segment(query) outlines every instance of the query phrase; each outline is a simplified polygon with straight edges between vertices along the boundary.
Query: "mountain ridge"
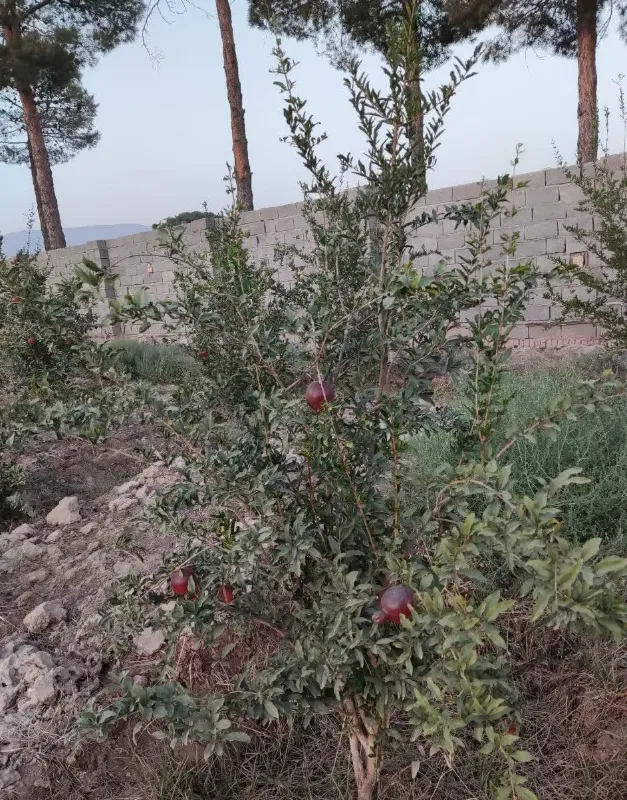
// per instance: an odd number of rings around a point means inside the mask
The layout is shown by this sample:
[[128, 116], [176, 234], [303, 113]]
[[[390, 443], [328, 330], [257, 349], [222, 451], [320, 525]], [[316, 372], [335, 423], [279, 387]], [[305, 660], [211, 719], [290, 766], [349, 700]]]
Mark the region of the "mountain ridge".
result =
[[[129, 223], [121, 224], [84, 226], [64, 229], [68, 247], [84, 244], [90, 241], [101, 239], [111, 239], [151, 230], [150, 226]], [[4, 234], [0, 233], [3, 237], [2, 250], [6, 256], [13, 256], [21, 249], [28, 248], [32, 253], [43, 249], [43, 243], [40, 230], [33, 229], [20, 231]]]

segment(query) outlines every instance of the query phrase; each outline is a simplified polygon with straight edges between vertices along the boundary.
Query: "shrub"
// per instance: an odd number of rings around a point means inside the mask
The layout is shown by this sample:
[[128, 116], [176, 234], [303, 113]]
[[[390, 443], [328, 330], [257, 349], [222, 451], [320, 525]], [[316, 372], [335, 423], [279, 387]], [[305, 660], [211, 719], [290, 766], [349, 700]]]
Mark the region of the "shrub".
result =
[[[116, 720], [139, 716], [135, 734], [147, 724], [160, 739], [203, 741], [207, 757], [247, 738], [245, 720], [269, 725], [284, 715], [309, 723], [317, 714], [340, 714], [348, 731], [358, 800], [370, 800], [376, 792], [386, 741], [396, 737], [416, 741], [415, 777], [422, 759], [441, 751], [450, 762], [456, 749], [476, 741], [482, 752], [500, 757], [504, 772], [490, 776], [490, 789], [497, 800], [534, 797], [516, 766], [533, 758], [518, 746], [513, 689], [507, 681], [508, 648], [499, 628], [509, 614], [556, 628], [621, 634], [627, 618], [622, 596], [627, 559], [598, 558], [598, 538], [574, 547], [562, 533], [556, 502], [562, 488], [583, 482], [577, 469], [563, 471], [528, 496], [515, 493], [511, 468], [502, 459], [521, 438], [554, 432], [562, 419], [596, 411], [598, 394], [614, 389], [585, 384], [571, 403], [563, 402], [495, 447], [495, 435], [508, 403], [502, 384], [508, 332], [522, 317], [537, 278], [533, 268], [514, 259], [517, 235], [503, 239], [504, 265], [491, 264], [489, 253], [491, 219], [509, 212], [504, 202], [514, 182], [506, 175], [476, 203], [416, 214], [423, 190], [425, 164], [417, 160], [409, 139], [414, 94], [407, 77], [415, 73], [415, 53], [405, 46], [415, 11], [391, 30], [387, 95], [374, 90], [355, 62], [346, 81], [369, 147], [367, 163], [341, 158], [342, 169], [355, 171], [367, 188], [347, 197], [317, 156], [315, 126], [293, 89], [292, 63], [278, 46], [278, 83], [285, 96], [290, 138], [311, 174], [308, 192], [315, 270], [296, 272], [294, 288], [280, 289], [267, 267], [249, 264], [235, 215], [211, 237], [212, 270], [199, 258], [190, 279], [181, 270], [176, 301], [161, 303], [137, 295], [113, 306], [113, 318], [147, 323], [167, 318], [186, 327], [201, 360], [211, 363], [191, 388], [182, 387], [163, 412], [185, 445], [186, 479], [162, 496], [155, 513], [194, 538], [189, 547], [167, 559], [160, 574], [127, 584], [121, 608], [133, 610], [128, 622], [163, 629], [169, 642], [160, 673], [147, 687], [124, 681], [124, 697], [104, 709], [92, 704], [82, 721], [105, 728]], [[469, 424], [458, 432], [462, 456], [456, 464], [439, 464], [435, 502], [424, 516], [404, 502], [403, 465], [409, 437], [436, 424], [423, 401], [461, 347], [456, 333], [460, 312], [482, 304], [489, 307], [471, 324], [473, 380], [468, 382]], [[468, 228], [468, 258], [429, 277], [418, 270], [408, 236], [422, 225], [443, 219]], [[228, 684], [194, 696], [178, 670], [185, 648], [199, 650], [229, 674]], [[475, 62], [457, 65], [448, 84], [422, 100], [428, 115], [425, 154], [430, 165], [450, 99]], [[254, 630], [266, 643], [261, 654], [228, 658]], [[490, 582], [484, 565], [498, 561], [511, 576], [500, 593]], [[335, 387], [318, 402], [305, 403], [307, 385], [325, 381]], [[186, 258], [178, 238], [170, 246], [174, 259]], [[175, 569], [177, 595], [164, 587]], [[403, 597], [401, 606], [391, 604], [389, 590]], [[187, 576], [187, 597], [179, 592]]]
[[104, 274], [94, 263], [87, 262], [79, 267], [71, 279], [62, 281], [55, 288], [49, 285], [47, 272], [38, 264], [36, 256], [22, 253], [11, 259], [0, 258], [0, 348], [5, 366], [11, 378], [21, 387], [29, 382], [62, 384], [76, 370], [83, 359], [81, 351], [88, 341], [88, 335], [96, 325], [96, 318], [92, 309], [94, 298]]

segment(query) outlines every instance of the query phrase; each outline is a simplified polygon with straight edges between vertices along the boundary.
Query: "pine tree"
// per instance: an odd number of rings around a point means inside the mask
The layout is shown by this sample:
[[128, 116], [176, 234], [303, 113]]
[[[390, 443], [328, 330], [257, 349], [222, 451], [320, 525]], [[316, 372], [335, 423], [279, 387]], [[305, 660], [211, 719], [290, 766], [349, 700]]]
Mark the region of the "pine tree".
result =
[[48, 248], [64, 248], [65, 242], [51, 168], [54, 161], [49, 152], [37, 94], [39, 86], [45, 86], [48, 98], [78, 85], [82, 66], [94, 63], [98, 54], [109, 51], [118, 44], [133, 39], [145, 8], [143, 0], [1, 0], [0, 5], [0, 93], [3, 98], [19, 98], [27, 140], [28, 159], [31, 168], [44, 240]]
[[313, 39], [335, 66], [344, 67], [356, 49], [369, 49], [385, 55], [389, 44], [387, 33], [389, 23], [402, 18], [411, 6], [413, 17], [413, 36], [409, 44], [413, 51], [410, 81], [413, 87], [414, 107], [412, 129], [409, 133], [413, 141], [414, 155], [420, 162], [424, 156], [424, 112], [422, 108], [420, 87], [423, 74], [443, 64], [449, 56], [452, 45], [466, 38], [483, 27], [484, 17], [479, 14], [473, 19], [466, 15], [453, 19], [449, 12], [450, 0], [422, 0], [411, 4], [404, 0], [314, 0], [249, 0], [249, 21], [254, 27], [270, 28], [275, 32], [301, 39]]
[[486, 56], [495, 61], [502, 61], [517, 51], [530, 47], [547, 50], [557, 55], [577, 59], [578, 63], [578, 161], [583, 162], [596, 161], [598, 149], [598, 124], [596, 52], [598, 40], [607, 30], [612, 14], [616, 14], [620, 33], [625, 36], [626, 0], [556, 0], [540, 3], [535, 0], [451, 0], [451, 13], [456, 24], [468, 27], [476, 16], [499, 27], [500, 31], [486, 50]]
[[[93, 96], [85, 90], [78, 81], [74, 81], [59, 89], [43, 80], [37, 88], [37, 105], [45, 141], [51, 165], [67, 162], [81, 151], [96, 146], [101, 135], [94, 128], [97, 106]], [[44, 216], [41, 194], [33, 170], [30, 145], [18, 92], [8, 90], [0, 95], [0, 161], [9, 164], [26, 164], [31, 168], [39, 219]], [[43, 228], [44, 248], [52, 249], [48, 231]]]

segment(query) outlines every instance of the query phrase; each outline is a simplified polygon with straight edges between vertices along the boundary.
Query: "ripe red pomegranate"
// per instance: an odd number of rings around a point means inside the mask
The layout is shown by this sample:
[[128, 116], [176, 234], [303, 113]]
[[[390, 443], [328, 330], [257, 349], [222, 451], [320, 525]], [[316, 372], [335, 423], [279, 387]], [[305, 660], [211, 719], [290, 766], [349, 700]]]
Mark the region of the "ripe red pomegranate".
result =
[[380, 609], [373, 613], [372, 618], [372, 622], [378, 625], [382, 624], [386, 622], [388, 618], [386, 612]]
[[11, 303], [18, 304], [22, 302], [22, 300], [21, 298], [16, 296], [12, 298]]
[[231, 604], [234, 599], [234, 588], [230, 585], [222, 585], [218, 592], [218, 599], [222, 602], [226, 604]]
[[410, 616], [410, 607], [413, 603], [415, 594], [414, 590], [410, 587], [405, 585], [392, 585], [382, 594], [380, 603], [381, 610], [389, 621], [398, 624], [401, 616]]
[[36, 339], [32, 336], [27, 339], [27, 344], [32, 346], [36, 344]]
[[201, 350], [199, 353], [199, 357], [204, 360], [205, 359], [208, 357], [208, 351], [206, 350]]
[[189, 586], [190, 578], [193, 578], [193, 570], [189, 565], [173, 572], [170, 579], [170, 584], [174, 594], [180, 596], [186, 596], [189, 592]]
[[306, 392], [306, 402], [314, 411], [318, 412], [325, 402], [332, 402], [334, 398], [334, 386], [329, 382], [325, 380], [321, 382], [313, 382], [308, 385]]
[[66, 339], [65, 341], [65, 345], [67, 346], [71, 346], [72, 343], [70, 339]]

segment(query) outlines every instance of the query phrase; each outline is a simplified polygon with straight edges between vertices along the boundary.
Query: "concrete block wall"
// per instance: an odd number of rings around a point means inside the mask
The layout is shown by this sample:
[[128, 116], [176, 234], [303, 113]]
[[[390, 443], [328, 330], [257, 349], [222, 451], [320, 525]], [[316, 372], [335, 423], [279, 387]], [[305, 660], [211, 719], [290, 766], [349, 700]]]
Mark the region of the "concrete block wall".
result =
[[[565, 228], [577, 224], [594, 229], [600, 221], [577, 210], [581, 197], [577, 187], [569, 182], [561, 168], [552, 168], [517, 176], [515, 181], [527, 184], [511, 194], [517, 213], [511, 218], [503, 214], [493, 223], [489, 256], [495, 264], [502, 261], [501, 235], [520, 231], [517, 258], [529, 259], [544, 272], [551, 270], [556, 256], [573, 257], [594, 264], [593, 257]], [[119, 277], [112, 290], [119, 297], [143, 288], [158, 298], [172, 297], [175, 264], [163, 254], [157, 231], [152, 231], [45, 253], [42, 258], [51, 270], [51, 280], [56, 280], [84, 258], [91, 259]], [[256, 210], [243, 214], [241, 224], [245, 234], [245, 244], [256, 264], [264, 261], [275, 264], [278, 280], [288, 283], [293, 279], [291, 269], [274, 258], [276, 245], [296, 245], [305, 252], [311, 248], [310, 234], [302, 213], [303, 203], [290, 204]], [[601, 341], [601, 332], [592, 324], [555, 325], [560, 313], [539, 291], [527, 310], [525, 320], [513, 331], [512, 347], [531, 348], [595, 344]], [[411, 243], [418, 251], [435, 251], [418, 257], [416, 265], [429, 273], [442, 258], [458, 264], [467, 256], [466, 234], [445, 219], [419, 228]], [[428, 193], [416, 210], [417, 215], [458, 202], [479, 200], [482, 184], [477, 182], [434, 190]], [[184, 241], [190, 249], [207, 256], [207, 220], [197, 220], [185, 226]], [[113, 336], [136, 336], [136, 330], [118, 328], [107, 333]], [[610, 156], [610, 166], [622, 164], [624, 155]], [[581, 291], [576, 285], [563, 284], [562, 293]], [[151, 336], [160, 336], [165, 332], [154, 326], [149, 332]], [[470, 312], [459, 322], [463, 325], [474, 312]], [[101, 309], [105, 312], [107, 298], [103, 297]]]

